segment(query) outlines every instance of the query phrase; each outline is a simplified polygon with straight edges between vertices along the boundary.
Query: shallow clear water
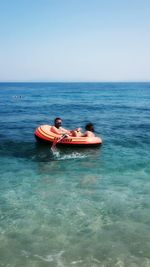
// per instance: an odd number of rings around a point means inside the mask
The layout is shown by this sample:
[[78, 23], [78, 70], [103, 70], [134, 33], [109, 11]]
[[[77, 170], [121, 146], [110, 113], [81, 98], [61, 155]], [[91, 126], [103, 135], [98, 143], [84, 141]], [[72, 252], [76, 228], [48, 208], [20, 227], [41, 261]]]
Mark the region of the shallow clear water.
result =
[[[0, 125], [0, 225], [0, 266], [10, 267], [48, 267], [68, 267], [72, 266], [79, 267], [145, 267], [150, 266], [150, 125], [150, 83], [28, 83], [12, 84], [0, 83], [0, 104], [1, 108]], [[78, 126], [83, 128], [88, 121], [92, 121], [95, 125], [96, 131], [103, 139], [103, 144], [101, 148], [91, 149], [77, 149], [57, 148], [57, 152], [53, 154], [48, 146], [38, 146], [33, 135], [35, 128], [42, 124], [52, 124], [53, 119], [58, 116], [62, 117], [64, 127], [73, 128]]]

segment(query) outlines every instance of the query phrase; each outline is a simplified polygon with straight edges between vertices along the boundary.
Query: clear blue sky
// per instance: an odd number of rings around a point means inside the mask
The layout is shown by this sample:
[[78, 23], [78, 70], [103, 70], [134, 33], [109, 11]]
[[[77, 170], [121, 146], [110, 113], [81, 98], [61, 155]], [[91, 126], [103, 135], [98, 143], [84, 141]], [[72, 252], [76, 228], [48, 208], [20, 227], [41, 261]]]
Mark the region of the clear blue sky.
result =
[[150, 0], [0, 0], [0, 81], [150, 81]]

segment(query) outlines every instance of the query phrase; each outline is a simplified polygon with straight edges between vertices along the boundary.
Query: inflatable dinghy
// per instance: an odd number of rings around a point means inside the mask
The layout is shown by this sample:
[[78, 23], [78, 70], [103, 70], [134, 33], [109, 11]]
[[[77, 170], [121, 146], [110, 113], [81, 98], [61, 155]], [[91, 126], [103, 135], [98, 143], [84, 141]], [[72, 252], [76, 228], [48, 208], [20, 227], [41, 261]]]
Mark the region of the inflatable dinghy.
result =
[[70, 146], [74, 147], [75, 146], [87, 147], [91, 146], [89, 147], [100, 146], [98, 145], [102, 144], [102, 139], [99, 137], [82, 137], [64, 136], [56, 134], [51, 131], [51, 126], [49, 125], [40, 125], [35, 131], [35, 133], [34, 133], [37, 140], [38, 141], [42, 142], [46, 142], [50, 144], [51, 145], [53, 145], [54, 141], [58, 145], [66, 146]]

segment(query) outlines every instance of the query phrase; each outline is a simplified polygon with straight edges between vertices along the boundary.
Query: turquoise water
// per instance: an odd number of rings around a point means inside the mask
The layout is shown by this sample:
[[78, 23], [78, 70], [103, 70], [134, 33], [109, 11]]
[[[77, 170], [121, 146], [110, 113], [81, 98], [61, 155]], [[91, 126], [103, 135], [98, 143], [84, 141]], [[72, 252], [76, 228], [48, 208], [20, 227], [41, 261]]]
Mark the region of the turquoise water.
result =
[[[0, 83], [0, 103], [1, 107], [0, 126], [0, 208], [0, 266], [11, 267], [68, 267], [72, 266], [79, 267], [150, 267], [150, 122], [150, 83], [20, 83]], [[33, 135], [35, 128], [42, 124], [52, 124], [53, 119], [60, 115], [63, 119], [63, 124], [65, 128], [83, 127], [89, 120], [94, 123], [97, 134], [103, 138], [103, 144], [100, 148], [92, 149], [76, 149], [58, 148], [54, 155], [48, 146], [38, 146]]]

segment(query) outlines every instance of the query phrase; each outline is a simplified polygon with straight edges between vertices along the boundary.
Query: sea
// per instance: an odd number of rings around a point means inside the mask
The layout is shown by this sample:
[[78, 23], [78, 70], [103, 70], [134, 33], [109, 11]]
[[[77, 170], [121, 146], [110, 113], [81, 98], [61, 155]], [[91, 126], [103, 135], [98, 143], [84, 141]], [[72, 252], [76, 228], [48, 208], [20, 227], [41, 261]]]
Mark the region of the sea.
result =
[[[0, 83], [0, 267], [150, 267], [150, 262], [150, 83], [113, 83]], [[52, 125], [55, 117], [61, 117], [65, 128], [70, 129], [81, 127], [84, 132], [85, 123], [92, 122], [95, 127], [95, 133], [102, 138], [103, 144], [97, 148], [72, 148], [56, 146], [56, 150], [52, 151], [49, 145], [39, 145], [35, 139], [34, 132], [38, 126], [46, 124]]]

